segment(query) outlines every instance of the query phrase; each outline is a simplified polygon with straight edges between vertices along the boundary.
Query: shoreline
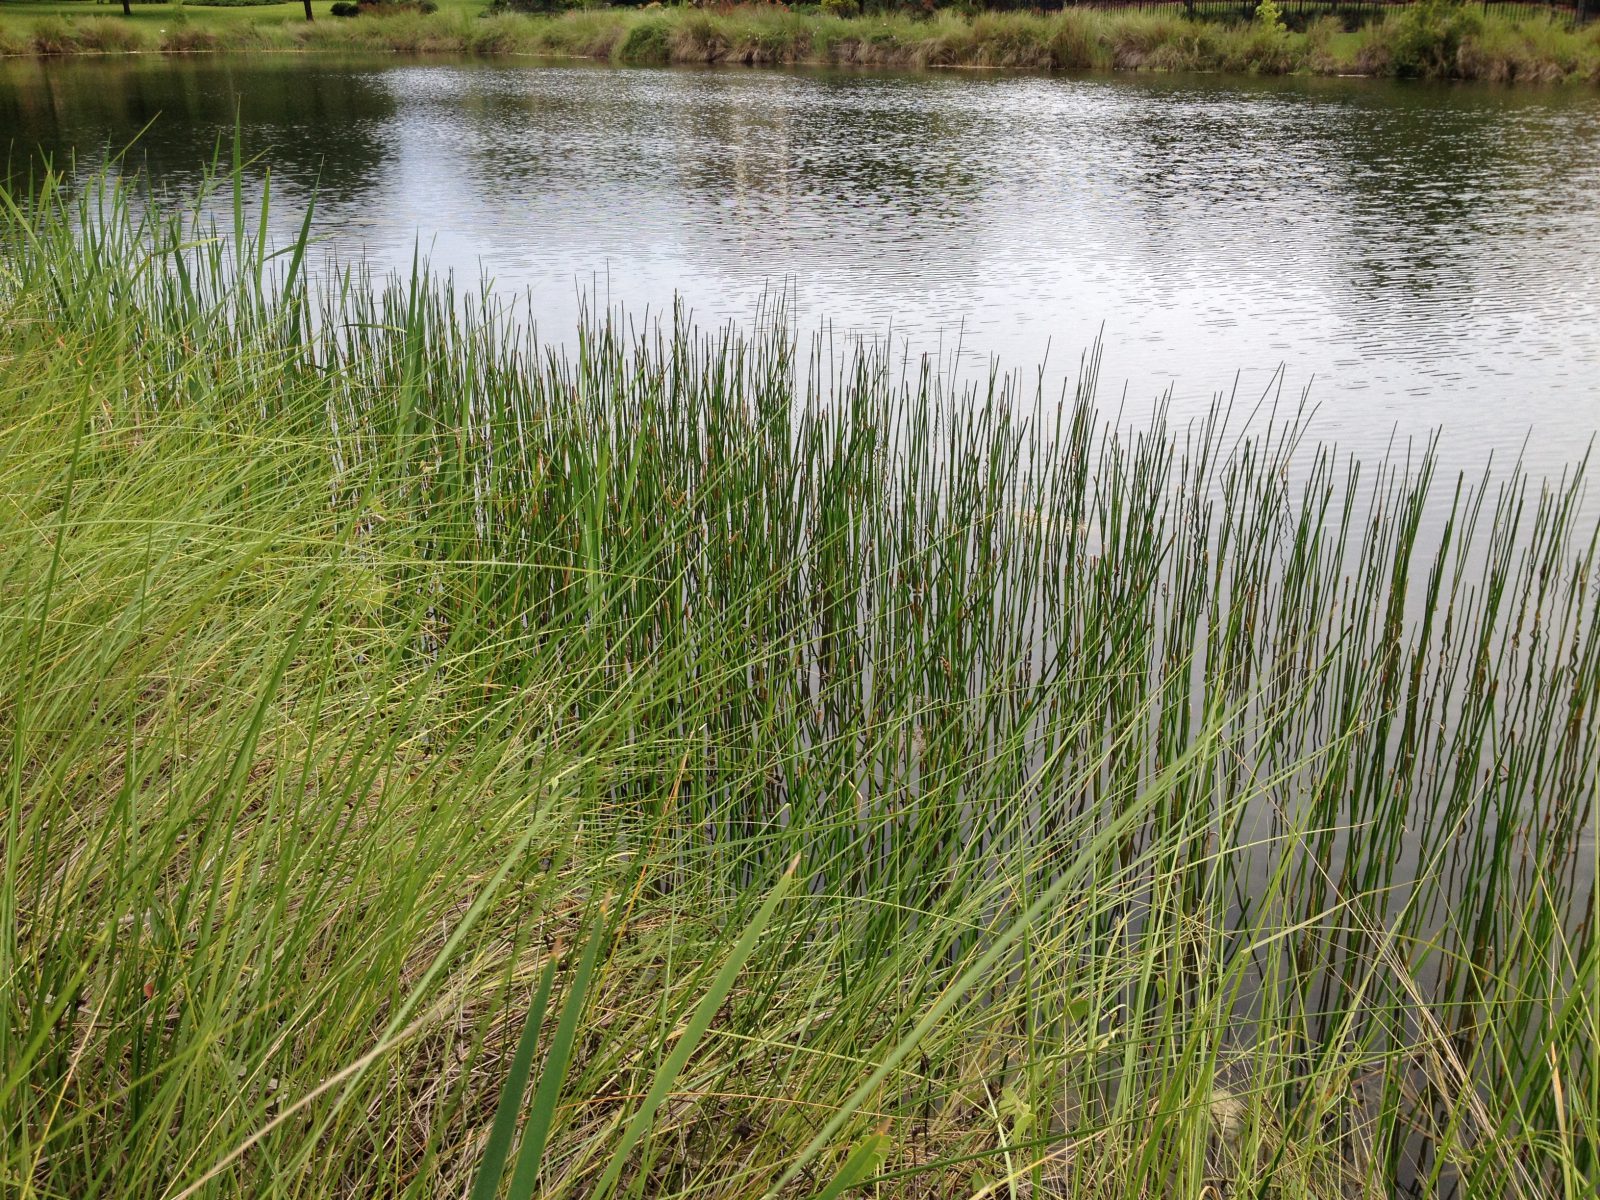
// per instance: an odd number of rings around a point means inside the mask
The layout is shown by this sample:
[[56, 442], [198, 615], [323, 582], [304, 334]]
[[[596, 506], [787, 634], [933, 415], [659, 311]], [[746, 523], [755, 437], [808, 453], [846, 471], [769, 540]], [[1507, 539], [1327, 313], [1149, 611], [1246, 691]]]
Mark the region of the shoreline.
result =
[[1554, 18], [1505, 18], [1463, 6], [1418, 5], [1348, 33], [1331, 17], [1316, 18], [1297, 32], [1258, 25], [1185, 21], [1180, 14], [1079, 10], [1048, 14], [984, 14], [970, 19], [948, 11], [920, 21], [902, 17], [842, 17], [759, 8], [704, 11], [691, 9], [574, 11], [554, 15], [478, 14], [473, 8], [304, 22], [279, 15], [242, 19], [238, 9], [174, 8], [127, 21], [115, 15], [70, 16], [0, 13], [0, 58], [37, 59], [245, 53], [366, 53], [412, 57], [436, 55], [603, 62], [621, 66], [672, 65], [1055, 72], [1117, 72], [1430, 79], [1516, 83], [1600, 85], [1600, 22], [1570, 28]]

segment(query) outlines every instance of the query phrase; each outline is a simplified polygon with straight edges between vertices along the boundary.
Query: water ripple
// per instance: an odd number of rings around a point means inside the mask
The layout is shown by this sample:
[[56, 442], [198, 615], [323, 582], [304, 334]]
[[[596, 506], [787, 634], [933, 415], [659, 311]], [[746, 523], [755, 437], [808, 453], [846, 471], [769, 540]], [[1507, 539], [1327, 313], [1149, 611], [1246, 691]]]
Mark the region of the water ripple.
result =
[[1600, 425], [1600, 98], [1587, 92], [1380, 84], [1367, 81], [895, 76], [853, 74], [438, 65], [38, 64], [0, 65], [0, 123], [16, 144], [85, 151], [119, 143], [160, 112], [140, 147], [153, 176], [180, 189], [240, 107], [290, 209], [317, 185], [332, 249], [403, 266], [419, 233], [438, 263], [532, 292], [542, 330], [570, 327], [585, 287], [636, 310], [666, 310], [677, 292], [704, 320], [748, 319], [764, 292], [788, 285], [801, 327], [830, 321], [835, 331], [894, 332], [917, 350], [960, 345], [974, 374], [991, 358], [1029, 370], [1050, 352], [1063, 372], [1103, 329], [1106, 389], [1145, 399], [1173, 386], [1180, 411], [1238, 384], [1251, 399], [1283, 363], [1291, 394], [1313, 379], [1323, 432], [1356, 449], [1445, 425], [1447, 447], [1464, 461], [1496, 448], [1564, 462]]

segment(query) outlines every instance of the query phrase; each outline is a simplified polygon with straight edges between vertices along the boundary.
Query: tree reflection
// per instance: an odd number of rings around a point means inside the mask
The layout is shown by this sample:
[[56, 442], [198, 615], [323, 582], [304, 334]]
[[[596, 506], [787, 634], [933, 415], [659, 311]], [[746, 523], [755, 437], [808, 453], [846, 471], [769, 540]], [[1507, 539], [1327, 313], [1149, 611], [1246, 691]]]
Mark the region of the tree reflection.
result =
[[247, 63], [219, 57], [176, 68], [165, 59], [133, 56], [121, 60], [59, 64], [24, 59], [0, 64], [0, 129], [8, 130], [8, 174], [13, 180], [48, 159], [61, 170], [74, 161], [84, 170], [96, 168], [105, 155], [125, 152], [124, 168], [144, 171], [165, 191], [178, 196], [193, 188], [219, 144], [230, 144], [237, 119], [247, 153], [269, 162], [274, 180], [292, 194], [307, 195], [314, 187], [332, 204], [352, 203], [370, 188], [392, 153], [384, 133], [397, 108], [392, 93], [360, 69], [309, 70], [292, 56]]

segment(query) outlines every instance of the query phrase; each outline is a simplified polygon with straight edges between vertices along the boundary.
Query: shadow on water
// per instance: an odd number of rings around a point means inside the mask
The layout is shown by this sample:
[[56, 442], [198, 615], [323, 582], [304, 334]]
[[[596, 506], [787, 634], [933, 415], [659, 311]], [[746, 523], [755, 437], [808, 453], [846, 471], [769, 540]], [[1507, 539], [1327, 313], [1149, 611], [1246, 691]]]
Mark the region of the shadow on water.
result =
[[266, 155], [286, 201], [316, 192], [337, 211], [359, 206], [394, 156], [390, 130], [400, 110], [394, 94], [359, 69], [308, 70], [289, 55], [237, 61], [223, 56], [181, 65], [161, 56], [133, 56], [113, 61], [79, 64], [63, 71], [58, 64], [29, 60], [0, 63], [0, 126], [5, 132], [9, 176], [14, 179], [48, 159], [60, 170], [75, 160], [85, 172], [93, 172], [107, 154], [124, 154], [125, 167], [143, 173], [174, 198], [191, 196], [203, 178], [203, 166], [219, 146], [230, 144], [236, 119], [253, 151]]

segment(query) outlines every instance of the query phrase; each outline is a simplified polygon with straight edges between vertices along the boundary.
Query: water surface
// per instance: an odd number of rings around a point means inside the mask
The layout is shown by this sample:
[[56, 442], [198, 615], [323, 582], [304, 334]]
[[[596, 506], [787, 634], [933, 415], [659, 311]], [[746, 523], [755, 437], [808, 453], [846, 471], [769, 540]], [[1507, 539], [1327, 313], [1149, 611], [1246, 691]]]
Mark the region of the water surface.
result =
[[991, 360], [1060, 380], [1104, 331], [1103, 397], [1138, 414], [1170, 387], [1180, 416], [1233, 389], [1253, 402], [1281, 364], [1289, 397], [1309, 385], [1320, 435], [1367, 454], [1442, 425], [1447, 463], [1525, 452], [1535, 472], [1560, 470], [1600, 428], [1600, 93], [1581, 89], [1510, 89], [1336, 80], [862, 74], [349, 61], [270, 60], [0, 63], [0, 136], [18, 163], [34, 148], [87, 163], [141, 134], [132, 156], [163, 187], [181, 194], [239, 115], [249, 149], [271, 166], [283, 229], [293, 227], [314, 187], [329, 251], [406, 269], [416, 241], [470, 284], [485, 273], [504, 291], [528, 290], [542, 332], [557, 340], [572, 328], [584, 293], [642, 315], [683, 299], [703, 321], [750, 320], [763, 294], [784, 288], [800, 326], [893, 337], [915, 351], [961, 347], [965, 370], [979, 376]]

